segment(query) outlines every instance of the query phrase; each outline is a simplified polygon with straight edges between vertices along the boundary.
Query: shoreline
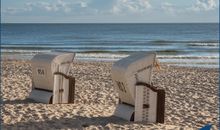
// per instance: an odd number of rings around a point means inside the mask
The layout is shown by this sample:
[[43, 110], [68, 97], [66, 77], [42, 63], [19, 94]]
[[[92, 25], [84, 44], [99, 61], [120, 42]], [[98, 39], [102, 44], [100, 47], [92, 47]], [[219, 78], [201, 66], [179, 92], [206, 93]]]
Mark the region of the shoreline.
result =
[[[203, 68], [219, 68], [219, 57], [217, 56], [212, 55], [208, 56], [202, 56], [184, 55], [175, 55], [177, 56], [171, 55], [157, 55], [157, 59], [158, 59], [160, 63], [175, 66], [187, 67], [191, 67], [198, 68], [196, 67]], [[130, 54], [120, 53], [76, 53], [75, 59], [73, 59], [77, 61], [94, 62], [114, 62], [120, 59], [128, 56]], [[1, 56], [1, 59], [4, 60], [31, 60], [31, 58], [37, 53], [32, 53], [24, 54], [20, 53], [16, 55], [14, 54], [4, 54], [4, 52]]]
[[125, 121], [119, 118], [112, 116], [116, 105], [118, 101], [118, 95], [115, 93], [113, 84], [111, 78], [111, 70], [112, 62], [74, 61], [71, 68], [70, 74], [76, 78], [76, 96], [75, 104], [56, 104], [56, 105], [36, 103], [26, 99], [31, 91], [31, 66], [29, 61], [25, 60], [2, 60], [2, 90], [4, 107], [3, 105], [3, 128], [8, 129], [18, 128], [21, 129], [26, 129], [30, 128], [35, 129], [105, 129], [177, 129], [198, 129], [209, 123], [213, 123], [213, 128], [217, 130], [218, 122], [218, 79], [219, 69], [215, 68], [205, 68], [183, 67], [173, 66], [162, 63], [161, 65], [162, 69], [161, 71], [154, 70], [152, 81], [155, 86], [165, 89], [166, 93], [165, 124], [147, 124], [143, 122], [139, 122], [137, 123]]

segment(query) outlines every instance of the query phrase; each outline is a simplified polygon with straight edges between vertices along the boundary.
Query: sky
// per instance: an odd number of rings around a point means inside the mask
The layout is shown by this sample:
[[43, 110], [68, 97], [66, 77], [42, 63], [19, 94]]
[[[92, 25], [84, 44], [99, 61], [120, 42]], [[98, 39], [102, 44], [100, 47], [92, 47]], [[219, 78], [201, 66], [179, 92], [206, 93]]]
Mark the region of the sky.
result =
[[201, 23], [214, 22], [219, 22], [219, 0], [1, 0], [1, 22], [4, 23], [193, 23], [197, 22]]

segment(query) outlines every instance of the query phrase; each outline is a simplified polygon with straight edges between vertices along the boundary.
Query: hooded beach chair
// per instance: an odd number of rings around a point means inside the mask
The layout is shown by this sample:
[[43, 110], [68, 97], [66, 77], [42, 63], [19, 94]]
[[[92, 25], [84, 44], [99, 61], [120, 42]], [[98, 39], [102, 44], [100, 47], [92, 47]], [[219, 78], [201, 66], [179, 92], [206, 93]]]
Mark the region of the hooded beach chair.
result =
[[165, 99], [165, 91], [161, 89], [157, 89], [157, 88], [151, 85], [151, 76], [153, 67], [155, 63], [156, 53], [152, 52], [146, 53], [137, 53], [122, 59], [113, 64], [112, 71], [112, 77], [114, 85], [116, 89], [119, 94], [119, 103], [116, 108], [114, 115], [130, 121], [144, 121], [152, 123], [157, 123], [155, 122], [164, 123]]
[[74, 101], [75, 80], [74, 77], [68, 76], [71, 64], [73, 61], [75, 54], [73, 53], [53, 52], [49, 53], [47, 53], [39, 54], [35, 55], [31, 60], [32, 70], [32, 90], [30, 94], [29, 98], [42, 103], [53, 103], [51, 104], [60, 103], [73, 103]]

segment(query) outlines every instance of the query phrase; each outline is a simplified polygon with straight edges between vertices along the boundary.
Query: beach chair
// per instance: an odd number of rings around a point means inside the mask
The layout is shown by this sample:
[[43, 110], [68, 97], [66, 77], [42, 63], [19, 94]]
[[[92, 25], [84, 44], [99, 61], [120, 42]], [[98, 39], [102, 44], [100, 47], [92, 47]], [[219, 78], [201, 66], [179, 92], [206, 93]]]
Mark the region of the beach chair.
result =
[[119, 103], [116, 108], [114, 115], [130, 121], [145, 121], [151, 123], [164, 123], [165, 100], [165, 91], [161, 89], [157, 89], [157, 88], [151, 85], [151, 76], [153, 67], [155, 63], [156, 53], [152, 52], [147, 53], [137, 53], [122, 59], [113, 64], [112, 71], [112, 77], [114, 85], [116, 89], [119, 94]]
[[35, 55], [31, 60], [32, 70], [32, 90], [29, 96], [29, 98], [34, 100], [38, 102], [45, 103], [55, 104], [58, 103], [73, 103], [74, 101], [75, 81], [74, 77], [72, 77], [67, 75], [69, 72], [71, 64], [73, 61], [75, 54], [73, 53], [53, 52], [49, 53], [47, 53], [39, 54]]

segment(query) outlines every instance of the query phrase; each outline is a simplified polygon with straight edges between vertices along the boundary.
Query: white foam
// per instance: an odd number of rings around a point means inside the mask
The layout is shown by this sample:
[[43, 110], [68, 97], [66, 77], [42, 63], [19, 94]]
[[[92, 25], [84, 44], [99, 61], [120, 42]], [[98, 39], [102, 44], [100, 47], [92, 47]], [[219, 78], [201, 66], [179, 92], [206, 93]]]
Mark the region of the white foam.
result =
[[2, 49], [1, 52], [4, 53], [29, 53], [29, 54], [43, 52], [52, 52], [49, 50], [28, 50], [14, 49]]
[[217, 43], [188, 43], [188, 45], [195, 46], [207, 46], [205, 47], [210, 46], [218, 47], [219, 45], [219, 43], [215, 42]]
[[172, 59], [217, 59], [220, 57], [216, 54], [210, 54], [206, 55], [158, 55], [157, 57], [161, 59], [169, 59], [167, 58]]
[[[219, 55], [215, 54], [208, 54], [206, 55], [200, 55], [202, 56], [196, 55], [157, 55], [157, 57], [161, 63], [166, 63], [184, 66], [211, 66], [215, 68], [218, 68], [219, 64]], [[89, 61], [116, 61], [120, 59], [128, 56], [130, 54], [120, 53], [76, 53], [76, 60]], [[4, 52], [12, 52], [10, 53], [2, 53], [2, 57], [4, 57], [10, 59], [31, 59], [36, 53], [43, 52], [48, 52], [48, 50], [40, 50], [42, 51], [36, 50], [7, 50]]]

